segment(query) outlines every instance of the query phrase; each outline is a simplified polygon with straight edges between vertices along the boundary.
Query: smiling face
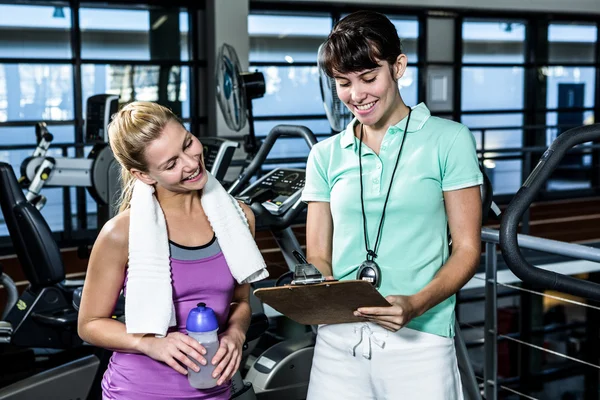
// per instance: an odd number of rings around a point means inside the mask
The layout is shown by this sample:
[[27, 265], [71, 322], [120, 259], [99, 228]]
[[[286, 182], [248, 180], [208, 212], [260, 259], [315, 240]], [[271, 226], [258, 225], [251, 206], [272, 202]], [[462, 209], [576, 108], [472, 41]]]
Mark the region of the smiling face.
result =
[[166, 124], [159, 137], [151, 142], [146, 148], [144, 153], [148, 168], [146, 172], [132, 171], [147, 184], [154, 184], [175, 193], [182, 193], [202, 189], [206, 183], [208, 178], [204, 165], [203, 154], [203, 148], [199, 140], [190, 133], [179, 122], [171, 120]]
[[356, 72], [342, 73], [334, 72], [337, 94], [340, 99], [363, 125], [375, 127], [393, 125], [399, 121], [394, 120], [403, 103], [399, 94], [397, 81], [403, 74], [406, 68], [406, 59], [405, 55], [400, 55], [396, 63], [392, 66], [386, 61], [379, 61], [379, 67]]

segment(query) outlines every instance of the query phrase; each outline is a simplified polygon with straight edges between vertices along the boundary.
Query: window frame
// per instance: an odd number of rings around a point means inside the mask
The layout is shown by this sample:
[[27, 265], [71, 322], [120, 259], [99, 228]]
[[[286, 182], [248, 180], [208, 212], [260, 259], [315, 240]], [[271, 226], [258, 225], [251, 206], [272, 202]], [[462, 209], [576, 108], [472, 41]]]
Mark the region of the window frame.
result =
[[[207, 75], [208, 61], [205, 55], [201, 55], [200, 47], [206, 48], [206, 43], [202, 43], [199, 32], [207, 29], [205, 20], [200, 21], [199, 14], [206, 9], [205, 1], [179, 0], [162, 1], [154, 0], [109, 1], [89, 0], [81, 3], [71, 1], [55, 2], [29, 1], [21, 2], [16, 6], [40, 6], [69, 8], [71, 12], [71, 23], [69, 40], [71, 49], [71, 58], [59, 58], [0, 57], [0, 64], [30, 64], [43, 65], [66, 64], [71, 66], [73, 85], [73, 112], [74, 118], [66, 120], [25, 120], [0, 122], [0, 127], [30, 127], [33, 136], [35, 124], [39, 122], [46, 122], [50, 129], [57, 125], [68, 125], [74, 127], [74, 138], [72, 142], [52, 143], [51, 147], [61, 149], [65, 158], [69, 148], [74, 148], [76, 157], [84, 157], [84, 127], [82, 89], [82, 65], [131, 65], [132, 67], [149, 65], [189, 67], [189, 117], [182, 120], [190, 125], [192, 133], [199, 136], [201, 131], [206, 131], [208, 120], [205, 105], [200, 101], [199, 82], [209, 83], [211, 79]], [[173, 9], [188, 13], [188, 59], [136, 60], [121, 60], [85, 58], [81, 58], [81, 34], [79, 12], [81, 8], [153, 10], [151, 9]], [[71, 213], [73, 203], [71, 197], [71, 187], [63, 187], [63, 230], [54, 232], [54, 236], [61, 247], [76, 245], [82, 243], [90, 243], [97, 234], [98, 227], [91, 228], [88, 222], [96, 214], [87, 212], [86, 188], [76, 188], [74, 202], [77, 210], [75, 214]], [[12, 250], [9, 236], [0, 236], [0, 255], [9, 254]], [[20, 145], [0, 145], [0, 150], [33, 150], [35, 145], [26, 144]], [[14, 4], [14, 2], [0, 1], [0, 4]]]

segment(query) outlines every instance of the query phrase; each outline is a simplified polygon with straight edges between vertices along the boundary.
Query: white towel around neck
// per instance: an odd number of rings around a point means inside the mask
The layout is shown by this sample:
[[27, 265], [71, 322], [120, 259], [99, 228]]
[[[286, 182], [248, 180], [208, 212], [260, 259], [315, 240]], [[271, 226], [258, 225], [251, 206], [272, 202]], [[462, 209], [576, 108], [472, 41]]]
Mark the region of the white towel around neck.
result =
[[[127, 286], [125, 300], [125, 317], [127, 332], [132, 333], [154, 334], [158, 336], [165, 336], [170, 326], [176, 325], [175, 311], [174, 307], [168, 236], [164, 214], [155, 196], [153, 187], [137, 179], [134, 186], [130, 207], [129, 246], [129, 258], [127, 272]], [[254, 282], [268, 277], [265, 262], [252, 236], [244, 213], [237, 201], [229, 195], [217, 180], [207, 170], [208, 180], [201, 193], [201, 203], [221, 248], [232, 275], [239, 284]]]

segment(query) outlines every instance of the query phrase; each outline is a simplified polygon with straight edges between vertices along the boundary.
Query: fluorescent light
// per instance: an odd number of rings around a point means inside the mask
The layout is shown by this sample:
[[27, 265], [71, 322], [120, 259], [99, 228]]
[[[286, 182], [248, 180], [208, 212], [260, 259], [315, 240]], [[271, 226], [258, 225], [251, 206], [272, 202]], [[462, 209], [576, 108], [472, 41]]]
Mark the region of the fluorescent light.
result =
[[167, 21], [168, 17], [167, 15], [163, 15], [151, 26], [152, 30], [156, 30], [163, 24]]

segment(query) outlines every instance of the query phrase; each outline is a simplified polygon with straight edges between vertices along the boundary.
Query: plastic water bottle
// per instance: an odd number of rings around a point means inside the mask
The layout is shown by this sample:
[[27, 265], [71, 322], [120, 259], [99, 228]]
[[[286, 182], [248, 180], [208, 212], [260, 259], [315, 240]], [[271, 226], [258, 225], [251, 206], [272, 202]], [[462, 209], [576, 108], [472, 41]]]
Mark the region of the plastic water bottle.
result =
[[211, 308], [207, 307], [205, 303], [199, 303], [196, 308], [191, 309], [186, 322], [186, 328], [189, 336], [197, 340], [206, 350], [204, 357], [207, 361], [207, 365], [200, 364], [197, 360], [193, 360], [200, 368], [198, 373], [188, 367], [188, 379], [191, 386], [198, 389], [206, 389], [211, 388], [217, 385], [217, 379], [212, 378], [212, 374], [216, 366], [211, 364], [212, 359], [215, 355], [219, 347], [219, 343], [217, 333], [219, 327], [215, 313]]

